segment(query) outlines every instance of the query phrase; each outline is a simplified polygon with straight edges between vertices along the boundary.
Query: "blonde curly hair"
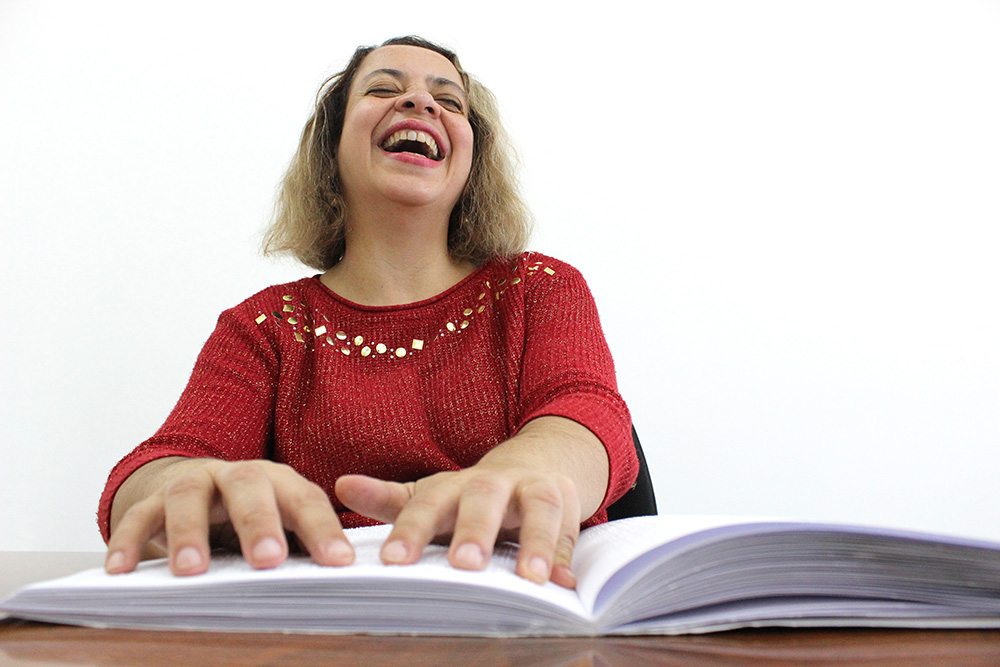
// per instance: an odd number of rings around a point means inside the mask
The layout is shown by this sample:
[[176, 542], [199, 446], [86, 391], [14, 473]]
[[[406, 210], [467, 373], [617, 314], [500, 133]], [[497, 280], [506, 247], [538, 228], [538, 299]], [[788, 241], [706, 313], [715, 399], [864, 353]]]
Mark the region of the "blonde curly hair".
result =
[[519, 192], [514, 151], [501, 124], [496, 99], [490, 91], [462, 68], [455, 53], [420, 37], [410, 36], [390, 39], [378, 46], [359, 47], [344, 70], [332, 76], [320, 87], [314, 111], [304, 127], [297, 151], [282, 181], [272, 221], [264, 236], [264, 253], [288, 253], [310, 267], [325, 271], [341, 260], [345, 250], [346, 204], [337, 175], [337, 151], [344, 123], [348, 95], [355, 76], [366, 56], [380, 46], [399, 45], [416, 46], [434, 51], [449, 59], [461, 76], [469, 102], [469, 121], [474, 134], [472, 166], [466, 187], [450, 216], [448, 238], [449, 253], [454, 260], [480, 264], [492, 258], [515, 255], [523, 251], [530, 235], [531, 215]]

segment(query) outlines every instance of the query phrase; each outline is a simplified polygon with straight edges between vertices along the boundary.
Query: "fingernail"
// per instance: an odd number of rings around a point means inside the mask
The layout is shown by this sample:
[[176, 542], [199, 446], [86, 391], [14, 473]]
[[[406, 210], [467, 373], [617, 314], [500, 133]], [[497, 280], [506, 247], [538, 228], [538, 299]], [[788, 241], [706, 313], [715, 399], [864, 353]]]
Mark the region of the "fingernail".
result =
[[391, 563], [401, 563], [406, 560], [408, 551], [404, 543], [397, 540], [385, 544], [382, 550], [382, 558], [384, 562]]
[[473, 543], [467, 543], [462, 545], [455, 551], [454, 560], [456, 566], [465, 569], [479, 569], [483, 567], [485, 557], [481, 548], [477, 545]]
[[529, 572], [540, 582], [544, 582], [548, 580], [549, 576], [549, 570], [547, 562], [542, 557], [535, 557], [529, 561], [528, 566]]
[[263, 562], [271, 562], [281, 558], [283, 551], [281, 544], [275, 538], [264, 538], [257, 543], [253, 548], [251, 554], [253, 560], [258, 563]]
[[577, 581], [570, 567], [563, 565], [558, 565], [553, 568], [552, 580], [556, 582], [556, 570], [558, 570], [559, 574], [557, 583], [567, 588], [575, 589], [577, 585]]
[[322, 544], [320, 547], [321, 555], [325, 562], [337, 564], [350, 564], [353, 560], [354, 554], [353, 549], [348, 542], [341, 540], [332, 540]]
[[114, 551], [107, 558], [105, 566], [105, 570], [109, 573], [114, 574], [121, 572], [125, 565], [125, 557], [123, 553], [119, 551]]
[[174, 561], [175, 568], [179, 570], [188, 570], [197, 568], [202, 565], [202, 557], [199, 551], [194, 547], [189, 547], [191, 546], [180, 549], [175, 556]]

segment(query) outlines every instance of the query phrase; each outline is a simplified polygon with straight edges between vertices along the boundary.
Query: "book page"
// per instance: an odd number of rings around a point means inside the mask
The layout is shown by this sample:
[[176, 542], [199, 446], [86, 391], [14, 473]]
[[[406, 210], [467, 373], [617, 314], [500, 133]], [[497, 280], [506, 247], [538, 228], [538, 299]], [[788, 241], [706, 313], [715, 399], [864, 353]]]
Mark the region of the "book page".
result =
[[667, 517], [639, 518], [589, 531], [581, 555], [582, 599], [591, 609], [595, 622], [604, 631], [648, 632], [679, 632], [736, 627], [740, 624], [783, 624], [806, 618], [821, 622], [841, 617], [863, 626], [885, 618], [900, 621], [918, 619], [927, 627], [956, 618], [982, 617], [976, 628], [990, 622], [1000, 623], [996, 614], [1000, 575], [1000, 544], [884, 528], [737, 517]]
[[232, 629], [234, 623], [218, 621], [229, 613], [248, 618], [239, 619], [238, 629], [305, 631], [430, 632], [429, 627], [461, 631], [464, 621], [480, 623], [468, 632], [477, 634], [529, 632], [550, 622], [565, 631], [587, 625], [586, 613], [576, 593], [550, 583], [540, 586], [515, 575], [516, 545], [500, 545], [485, 571], [463, 571], [447, 564], [447, 546], [429, 545], [418, 564], [394, 567], [382, 564], [378, 554], [391, 526], [378, 526], [345, 531], [356, 551], [356, 563], [343, 567], [322, 567], [303, 556], [295, 556], [273, 570], [254, 570], [237, 554], [214, 555], [208, 573], [187, 577], [173, 577], [164, 559], [141, 563], [134, 573], [111, 576], [99, 568], [27, 587], [0, 606], [15, 615], [66, 623], [136, 627], [192, 627], [203, 630], [206, 617], [220, 629]]
[[660, 515], [624, 519], [592, 527], [581, 533], [574, 555], [573, 565], [578, 581], [577, 593], [585, 607], [593, 613], [598, 596], [610, 579], [632, 561], [651, 550], [675, 540], [697, 532], [722, 526], [759, 521], [760, 519], [742, 516], [692, 515]]

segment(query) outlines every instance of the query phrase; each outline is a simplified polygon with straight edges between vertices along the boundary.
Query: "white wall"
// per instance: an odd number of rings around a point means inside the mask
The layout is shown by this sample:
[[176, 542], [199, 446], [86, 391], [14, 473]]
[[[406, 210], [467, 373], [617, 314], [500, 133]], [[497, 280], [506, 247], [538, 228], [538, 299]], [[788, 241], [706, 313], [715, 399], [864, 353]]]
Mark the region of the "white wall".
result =
[[3, 299], [0, 389], [0, 549], [101, 549], [93, 514], [106, 473], [119, 457], [155, 430], [173, 404], [218, 313], [267, 284], [297, 278], [308, 271], [258, 257], [257, 236], [318, 84], [343, 63], [355, 46], [414, 31], [458, 49], [466, 66], [496, 92], [525, 161], [525, 184], [540, 223], [534, 246], [576, 264], [590, 280], [618, 366], [620, 382], [646, 446], [663, 511], [760, 513], [885, 523], [1000, 537], [1000, 303], [1000, 242], [1000, 2], [951, 0], [703, 1], [616, 4], [507, 2], [495, 13], [471, 3], [271, 3], [0, 1], [0, 271]]

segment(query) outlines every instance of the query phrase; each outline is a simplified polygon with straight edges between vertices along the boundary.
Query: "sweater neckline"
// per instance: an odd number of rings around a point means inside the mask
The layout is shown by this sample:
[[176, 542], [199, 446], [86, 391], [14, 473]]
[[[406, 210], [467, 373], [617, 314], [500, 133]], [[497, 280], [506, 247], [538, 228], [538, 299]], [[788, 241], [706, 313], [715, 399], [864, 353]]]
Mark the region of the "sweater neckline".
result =
[[357, 311], [375, 313], [398, 312], [417, 309], [440, 302], [474, 281], [490, 266], [494, 264], [496, 260], [484, 262], [470, 274], [452, 286], [438, 294], [417, 302], [380, 306], [374, 306], [357, 303], [340, 295], [327, 286], [321, 279], [321, 274], [314, 275], [311, 279], [319, 288], [323, 292], [331, 298], [346, 307]]

